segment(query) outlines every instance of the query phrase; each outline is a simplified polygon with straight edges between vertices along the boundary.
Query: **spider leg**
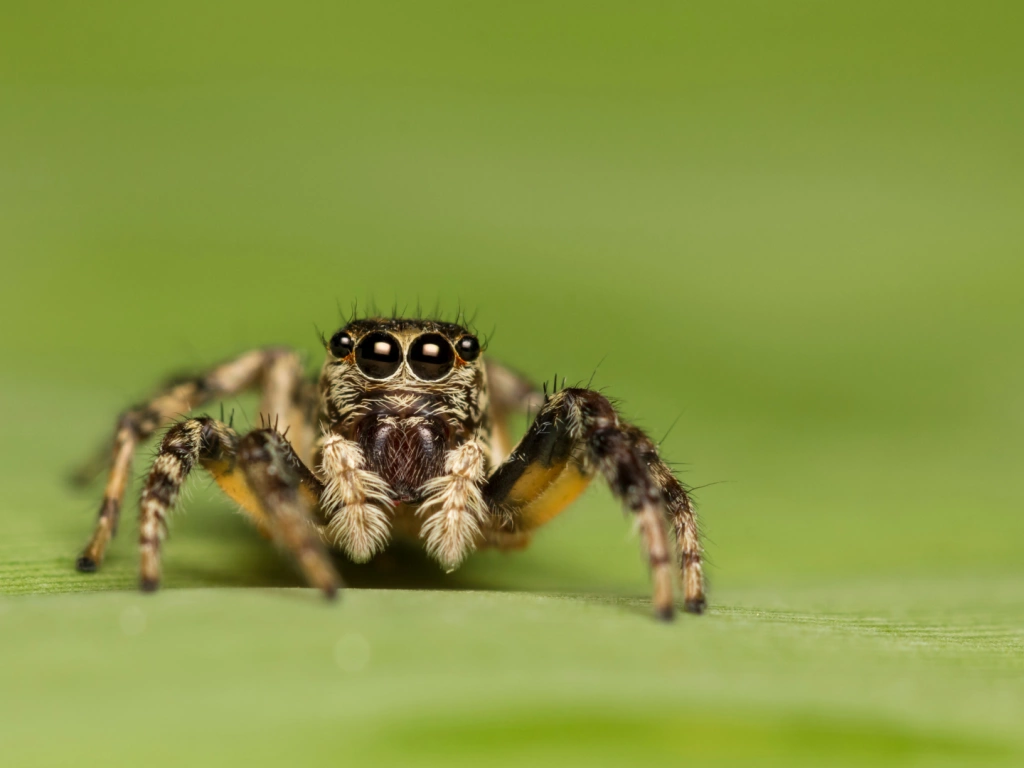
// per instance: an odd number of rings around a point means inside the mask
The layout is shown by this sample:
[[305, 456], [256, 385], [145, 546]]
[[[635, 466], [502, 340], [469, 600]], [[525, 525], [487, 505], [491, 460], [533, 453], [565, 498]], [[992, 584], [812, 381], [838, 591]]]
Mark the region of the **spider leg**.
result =
[[323, 439], [319, 452], [319, 466], [325, 481], [321, 501], [325, 516], [329, 518], [326, 529], [327, 536], [355, 562], [366, 562], [386, 546], [391, 534], [391, 521], [388, 512], [393, 505], [387, 483], [378, 475], [367, 469], [363, 452], [356, 443], [336, 434]]
[[495, 517], [491, 542], [499, 546], [516, 542], [563, 511], [585, 489], [594, 475], [601, 475], [629, 512], [635, 516], [650, 563], [654, 588], [654, 607], [660, 618], [672, 618], [672, 557], [666, 540], [665, 521], [672, 521], [681, 561], [686, 611], [702, 613], [705, 603], [700, 546], [693, 506], [682, 485], [659, 457], [654, 444], [641, 430], [623, 421], [606, 397], [589, 389], [569, 388], [551, 396], [509, 459], [490, 476], [484, 488], [484, 497]]
[[213, 400], [231, 396], [259, 385], [264, 390], [260, 411], [278, 422], [284, 432], [292, 429], [300, 457], [308, 461], [312, 446], [312, 428], [308, 417], [311, 411], [309, 394], [302, 381], [302, 367], [297, 353], [282, 347], [252, 351], [214, 368], [203, 375], [181, 379], [169, 384], [150, 400], [123, 412], [117, 422], [110, 459], [89, 461], [76, 475], [76, 481], [85, 482], [109, 465], [107, 481], [94, 532], [77, 561], [78, 571], [94, 572], [103, 560], [109, 542], [116, 533], [124, 496], [136, 450], [154, 432], [195, 408]]
[[420, 529], [420, 536], [424, 539], [427, 552], [449, 572], [454, 571], [475, 547], [488, 520], [487, 509], [481, 489], [485, 477], [486, 455], [483, 445], [478, 440], [470, 440], [448, 452], [445, 458], [445, 473], [426, 482], [421, 489], [425, 499], [416, 513], [426, 518]]
[[662, 491], [666, 512], [675, 537], [684, 592], [684, 607], [688, 612], [701, 614], [706, 606], [702, 550], [694, 502], [688, 492], [666, 463], [660, 459], [656, 444], [638, 428], [631, 427], [636, 447]]
[[163, 440], [146, 481], [140, 500], [140, 586], [145, 591], [154, 591], [159, 585], [161, 544], [167, 529], [167, 517], [191, 471], [198, 465], [208, 470], [221, 487], [279, 544], [294, 556], [308, 582], [332, 598], [340, 582], [318, 532], [313, 515], [322, 487], [311, 471], [303, 464], [284, 436], [272, 428], [258, 429], [241, 438], [228, 426], [213, 419], [205, 417], [181, 421], [171, 428]]
[[511, 414], [524, 414], [530, 411], [538, 412], [544, 403], [543, 393], [526, 377], [499, 363], [487, 358], [486, 367], [492, 424], [491, 453], [493, 464], [498, 465], [508, 457], [512, 446], [508, 422]]

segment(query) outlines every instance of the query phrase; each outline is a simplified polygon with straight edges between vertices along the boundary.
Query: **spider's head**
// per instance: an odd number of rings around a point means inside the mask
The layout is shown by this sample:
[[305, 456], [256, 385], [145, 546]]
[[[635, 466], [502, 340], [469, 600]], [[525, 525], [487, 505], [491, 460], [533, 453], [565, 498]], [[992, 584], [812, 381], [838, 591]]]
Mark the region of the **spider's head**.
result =
[[368, 318], [351, 321], [325, 341], [328, 354], [328, 365], [334, 363], [360, 375], [368, 385], [390, 383], [399, 388], [410, 386], [418, 390], [428, 388], [445, 389], [445, 382], [464, 379], [466, 373], [482, 368], [480, 342], [474, 334], [459, 324], [428, 320], [380, 318]]
[[469, 329], [454, 323], [413, 319], [370, 318], [351, 321], [325, 341], [327, 355], [320, 381], [322, 413], [331, 432], [357, 442], [366, 458], [367, 467], [383, 477], [394, 499], [406, 502], [420, 497], [425, 482], [444, 473], [446, 451], [474, 436], [486, 441], [490, 433], [486, 374], [479, 340]]

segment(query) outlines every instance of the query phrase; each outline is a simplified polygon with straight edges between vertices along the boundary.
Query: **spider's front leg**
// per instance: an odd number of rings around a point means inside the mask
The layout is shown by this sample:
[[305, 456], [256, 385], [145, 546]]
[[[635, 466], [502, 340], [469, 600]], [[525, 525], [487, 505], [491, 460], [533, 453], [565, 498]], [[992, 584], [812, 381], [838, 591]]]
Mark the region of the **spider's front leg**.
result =
[[256, 430], [241, 438], [226, 424], [204, 417], [180, 422], [170, 429], [162, 442], [146, 481], [140, 500], [140, 584], [143, 591], [153, 591], [159, 586], [161, 545], [167, 529], [167, 517], [191, 471], [198, 465], [209, 471], [224, 491], [242, 506], [244, 511], [281, 546], [293, 555], [308, 582], [332, 598], [341, 583], [313, 522], [323, 525], [325, 520], [313, 518], [324, 486], [303, 463], [282, 434], [273, 429]]
[[338, 435], [330, 435], [323, 440], [319, 453], [319, 466], [326, 483], [320, 500], [324, 515], [330, 519], [325, 534], [355, 562], [366, 562], [387, 545], [391, 534], [391, 523], [389, 512], [393, 506], [387, 484], [381, 477], [368, 469], [364, 455], [358, 444]]
[[700, 614], [705, 606], [701, 551], [693, 504], [681, 483], [658, 455], [655, 444], [639, 429], [623, 421], [605, 396], [589, 389], [569, 388], [550, 397], [511, 456], [488, 479], [484, 492], [489, 507], [499, 518], [494, 526], [506, 535], [527, 534], [555, 517], [584, 490], [594, 475], [603, 475], [613, 492], [637, 520], [651, 567], [655, 609], [660, 618], [670, 619], [673, 613], [672, 562], [665, 529], [666, 520], [672, 522], [681, 563], [685, 610]]
[[471, 439], [446, 453], [444, 474], [425, 483], [422, 489], [425, 499], [416, 514], [426, 517], [420, 530], [428, 554], [438, 561], [447, 572], [454, 571], [475, 547], [487, 522], [487, 507], [482, 494], [482, 487], [485, 477], [485, 449], [476, 439]]

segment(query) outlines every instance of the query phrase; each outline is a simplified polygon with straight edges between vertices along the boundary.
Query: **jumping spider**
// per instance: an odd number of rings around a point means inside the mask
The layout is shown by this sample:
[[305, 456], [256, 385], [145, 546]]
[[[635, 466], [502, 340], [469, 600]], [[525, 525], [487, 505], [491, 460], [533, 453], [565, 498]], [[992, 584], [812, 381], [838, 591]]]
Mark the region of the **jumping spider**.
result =
[[[547, 396], [518, 374], [483, 357], [479, 340], [460, 324], [420, 319], [371, 318], [352, 320], [323, 343], [328, 354], [317, 381], [305, 378], [299, 354], [284, 347], [252, 351], [200, 375], [171, 383], [149, 401], [122, 413], [117, 423], [105, 492], [94, 534], [77, 561], [78, 571], [95, 572], [116, 529], [134, 454], [142, 441], [169, 424], [140, 496], [141, 589], [156, 590], [160, 579], [160, 553], [169, 514], [190, 471], [201, 465], [261, 530], [293, 555], [308, 582], [333, 598], [341, 582], [326, 549], [332, 544], [360, 563], [386, 548], [392, 533], [422, 540], [427, 552], [450, 572], [476, 547], [520, 548], [528, 543], [534, 531], [564, 510], [599, 474], [636, 520], [651, 567], [656, 615], [667, 620], [673, 613], [673, 558], [666, 533], [666, 522], [673, 528], [687, 612], [701, 613], [705, 605], [700, 543], [691, 499], [643, 431], [623, 420], [604, 396], [588, 388], [564, 388]], [[261, 412], [270, 422], [241, 436], [228, 423], [206, 416], [178, 419], [197, 407], [254, 388], [262, 393]], [[511, 449], [507, 424], [510, 413], [536, 411], [536, 417], [518, 445]]]

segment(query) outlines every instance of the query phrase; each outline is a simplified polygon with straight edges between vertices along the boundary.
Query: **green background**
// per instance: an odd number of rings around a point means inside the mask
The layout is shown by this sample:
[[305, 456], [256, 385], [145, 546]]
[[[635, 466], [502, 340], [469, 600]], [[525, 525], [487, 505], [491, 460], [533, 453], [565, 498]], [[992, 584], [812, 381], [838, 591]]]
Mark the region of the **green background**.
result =
[[[0, 750], [4, 765], [329, 765], [416, 761], [449, 765], [686, 761], [693, 765], [1019, 764], [1024, 758], [1024, 357], [1024, 62], [1020, 3], [784, 2], [709, 3], [115, 3], [7, 3], [0, 14], [0, 424]], [[340, 305], [370, 301], [474, 310], [495, 355], [539, 379], [591, 377], [658, 439], [679, 419], [662, 448], [697, 492], [708, 545], [711, 611], [664, 626], [649, 618], [647, 573], [627, 522], [606, 490], [595, 488], [521, 554], [481, 553], [450, 577], [411, 553], [394, 552], [346, 575], [353, 586], [338, 605], [324, 605], [202, 478], [173, 522], [161, 594], [135, 594], [134, 516], [129, 513], [101, 574], [80, 576], [71, 565], [93, 522], [100, 490], [70, 491], [63, 478], [110, 433], [115, 414], [171, 370], [197, 369], [251, 346], [288, 342], [320, 356], [314, 327], [333, 329]]]

